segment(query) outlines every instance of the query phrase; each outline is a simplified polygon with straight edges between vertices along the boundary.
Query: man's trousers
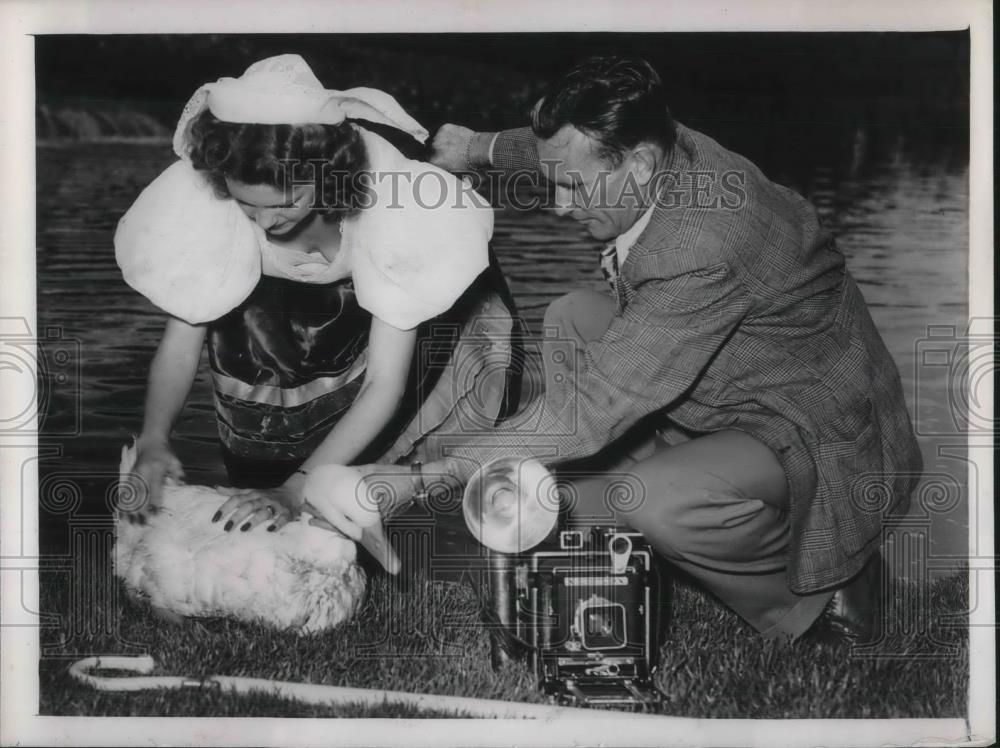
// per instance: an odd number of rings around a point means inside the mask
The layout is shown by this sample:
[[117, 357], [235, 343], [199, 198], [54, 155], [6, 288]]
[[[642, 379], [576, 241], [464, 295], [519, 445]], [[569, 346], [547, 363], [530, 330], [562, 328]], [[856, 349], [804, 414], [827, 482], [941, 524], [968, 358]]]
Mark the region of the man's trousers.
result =
[[[829, 591], [805, 596], [793, 594], [786, 582], [786, 557], [790, 533], [787, 480], [780, 464], [768, 446], [743, 431], [727, 430], [710, 433], [686, 432], [664, 421], [627, 444], [612, 445], [599, 470], [569, 468], [564, 474], [572, 487], [570, 515], [577, 519], [610, 517], [642, 533], [661, 556], [694, 578], [768, 638], [794, 638], [805, 632], [823, 610], [833, 593]], [[575, 356], [546, 357], [546, 398], [572, 397], [566, 390], [576, 380], [571, 369], [583, 366], [585, 343], [600, 338], [615, 313], [614, 300], [607, 294], [582, 289], [555, 300], [545, 312], [546, 341], [557, 341], [563, 351], [571, 340], [576, 351]], [[558, 366], [549, 366], [551, 359], [560, 361]]]

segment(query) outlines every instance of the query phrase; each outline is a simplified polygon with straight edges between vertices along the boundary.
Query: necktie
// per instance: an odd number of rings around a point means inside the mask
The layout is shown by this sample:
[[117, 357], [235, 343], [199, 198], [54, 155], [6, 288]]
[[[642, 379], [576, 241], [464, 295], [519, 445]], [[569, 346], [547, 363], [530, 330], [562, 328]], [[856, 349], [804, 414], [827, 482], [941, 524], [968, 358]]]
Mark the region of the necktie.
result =
[[614, 293], [616, 290], [616, 284], [619, 272], [617, 246], [617, 242], [611, 242], [603, 248], [600, 252], [599, 260], [603, 276], [610, 286]]

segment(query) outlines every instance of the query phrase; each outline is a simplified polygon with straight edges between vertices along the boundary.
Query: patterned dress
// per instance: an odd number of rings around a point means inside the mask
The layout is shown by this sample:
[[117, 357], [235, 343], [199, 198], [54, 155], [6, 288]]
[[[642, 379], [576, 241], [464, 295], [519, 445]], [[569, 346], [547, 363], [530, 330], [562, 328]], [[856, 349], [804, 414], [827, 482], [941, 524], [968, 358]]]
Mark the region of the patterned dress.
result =
[[[352, 404], [364, 379], [371, 314], [359, 306], [351, 279], [329, 284], [306, 284], [264, 276], [246, 302], [209, 326], [208, 341], [220, 438], [230, 481], [237, 486], [267, 487], [280, 484], [315, 450]], [[512, 299], [495, 261], [447, 312], [420, 325], [406, 393], [394, 418], [355, 462], [394, 461], [410, 457], [433, 458], [434, 435], [455, 434], [463, 426], [460, 419], [475, 407], [481, 420], [497, 423], [517, 408], [521, 377], [520, 332]], [[506, 377], [479, 376], [494, 369], [498, 358]]]

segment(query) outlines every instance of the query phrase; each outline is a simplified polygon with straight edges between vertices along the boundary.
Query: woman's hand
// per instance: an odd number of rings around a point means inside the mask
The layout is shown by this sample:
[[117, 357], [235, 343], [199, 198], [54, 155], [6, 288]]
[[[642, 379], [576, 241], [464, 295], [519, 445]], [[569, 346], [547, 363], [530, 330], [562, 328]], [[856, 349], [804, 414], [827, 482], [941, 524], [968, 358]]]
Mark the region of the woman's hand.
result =
[[140, 437], [136, 443], [136, 461], [127, 482], [134, 494], [136, 510], [129, 512], [125, 515], [130, 522], [145, 523], [147, 514], [155, 514], [159, 509], [164, 482], [169, 479], [179, 482], [184, 479], [183, 465], [173, 452], [166, 438]]
[[238, 527], [241, 532], [249, 532], [262, 523], [267, 523], [267, 532], [275, 532], [298, 515], [301, 503], [299, 492], [294, 485], [287, 484], [269, 489], [246, 489], [236, 492], [220, 508], [212, 518], [212, 522], [219, 522], [225, 520], [224, 530], [228, 532]]
[[184, 476], [181, 464], [170, 448], [168, 438], [174, 423], [182, 408], [197, 373], [201, 351], [206, 333], [206, 325], [192, 325], [175, 317], [169, 317], [149, 373], [142, 433], [136, 441], [136, 461], [128, 481], [130, 488], [134, 491], [136, 510], [126, 514], [130, 522], [145, 522], [146, 514], [154, 514], [159, 509], [163, 484], [166, 479], [181, 481]]

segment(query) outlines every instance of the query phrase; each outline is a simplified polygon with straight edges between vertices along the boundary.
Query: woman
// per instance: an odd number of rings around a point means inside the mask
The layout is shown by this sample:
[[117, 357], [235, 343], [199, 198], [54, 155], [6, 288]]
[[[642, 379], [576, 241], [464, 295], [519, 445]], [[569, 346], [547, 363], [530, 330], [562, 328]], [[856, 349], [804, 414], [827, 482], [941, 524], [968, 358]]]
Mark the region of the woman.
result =
[[115, 238], [117, 256], [127, 282], [171, 314], [152, 366], [135, 471], [138, 482], [149, 486], [153, 507], [164, 477], [181, 475], [181, 466], [169, 445], [169, 435], [196, 375], [202, 346], [207, 337], [223, 455], [233, 485], [251, 488], [225, 507], [226, 529], [248, 531], [263, 523], [273, 532], [297, 513], [306, 476], [318, 465], [434, 459], [446, 441], [466, 428], [489, 426], [515, 409], [519, 375], [513, 343], [519, 335], [509, 294], [488, 249], [493, 215], [487, 204], [448, 173], [406, 157], [376, 131], [415, 146], [428, 135], [389, 95], [369, 89], [326, 91], [299, 56], [285, 55], [254, 63], [241, 78], [203, 85], [184, 109], [173, 144], [181, 159], [150, 185], [122, 220]]

